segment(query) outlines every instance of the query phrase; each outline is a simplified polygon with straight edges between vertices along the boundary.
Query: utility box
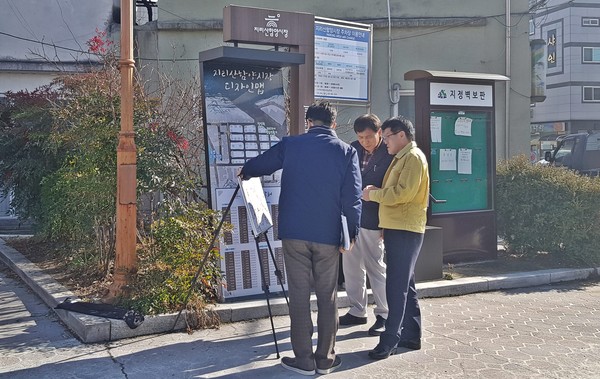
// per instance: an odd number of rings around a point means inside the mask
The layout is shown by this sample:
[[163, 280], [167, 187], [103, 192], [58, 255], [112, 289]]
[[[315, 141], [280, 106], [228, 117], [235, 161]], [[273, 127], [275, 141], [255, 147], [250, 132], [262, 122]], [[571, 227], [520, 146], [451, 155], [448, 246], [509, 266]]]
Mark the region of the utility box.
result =
[[443, 231], [443, 262], [450, 263], [497, 258], [497, 240], [494, 190], [495, 186], [495, 114], [494, 85], [496, 81], [507, 81], [507, 77], [500, 75], [458, 72], [414, 70], [406, 73], [404, 79], [415, 81], [415, 117], [416, 141], [428, 158], [432, 199], [428, 212], [428, 225], [441, 227]]
[[442, 268], [443, 264], [443, 232], [442, 228], [427, 225], [426, 228], [423, 244], [415, 266], [415, 281], [420, 282], [432, 280], [440, 280], [443, 276], [443, 272]]

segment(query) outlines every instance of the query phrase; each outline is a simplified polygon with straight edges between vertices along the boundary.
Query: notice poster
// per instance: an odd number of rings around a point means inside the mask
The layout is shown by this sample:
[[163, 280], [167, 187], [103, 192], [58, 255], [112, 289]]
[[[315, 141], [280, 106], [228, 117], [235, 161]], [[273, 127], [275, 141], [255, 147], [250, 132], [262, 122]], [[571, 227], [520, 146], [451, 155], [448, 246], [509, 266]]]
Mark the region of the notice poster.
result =
[[315, 25], [315, 39], [314, 44], [315, 48], [314, 65], [315, 78], [314, 91], [316, 98], [333, 99], [357, 101], [369, 101], [369, 87], [371, 30], [369, 25], [361, 24], [336, 24], [334, 20], [322, 21], [316, 20]]
[[458, 174], [463, 174], [472, 175], [472, 149], [459, 148], [458, 153], [458, 171], [457, 169]]
[[441, 143], [442, 141], [442, 118], [437, 116], [431, 116], [430, 120], [430, 124], [431, 142], [436, 143]]
[[440, 149], [440, 153], [439, 170], [442, 171], [456, 171], [457, 167], [456, 158], [456, 149]]
[[[238, 183], [238, 171], [247, 160], [260, 154], [279, 142], [288, 132], [281, 69], [235, 63], [205, 62], [201, 66], [205, 131], [207, 140], [206, 159], [213, 210], [225, 210]], [[221, 267], [225, 278], [222, 293], [223, 299], [263, 293], [258, 262], [259, 255], [249, 222], [248, 213], [241, 194], [238, 194], [228, 216], [228, 220], [234, 227], [234, 232], [228, 234], [220, 244], [222, 258]], [[277, 212], [279, 193], [280, 171], [262, 178], [262, 185], [274, 225], [267, 234], [276, 258], [278, 268], [283, 271], [283, 258], [277, 234]], [[260, 244], [260, 258], [272, 267], [273, 263], [264, 240]], [[269, 269], [267, 277], [273, 276], [273, 270]]]
[[[287, 123], [283, 90], [283, 79], [280, 69], [234, 64], [215, 63], [205, 62], [203, 66], [203, 76], [205, 120], [208, 143], [207, 154], [211, 186], [213, 190], [220, 187], [235, 187], [237, 183], [237, 171], [247, 160], [267, 150], [287, 134]], [[263, 179], [263, 185], [279, 185], [279, 176], [275, 173], [272, 177]]]
[[472, 134], [471, 130], [472, 126], [472, 119], [465, 117], [459, 117], [455, 122], [455, 135], [466, 136], [471, 136]]

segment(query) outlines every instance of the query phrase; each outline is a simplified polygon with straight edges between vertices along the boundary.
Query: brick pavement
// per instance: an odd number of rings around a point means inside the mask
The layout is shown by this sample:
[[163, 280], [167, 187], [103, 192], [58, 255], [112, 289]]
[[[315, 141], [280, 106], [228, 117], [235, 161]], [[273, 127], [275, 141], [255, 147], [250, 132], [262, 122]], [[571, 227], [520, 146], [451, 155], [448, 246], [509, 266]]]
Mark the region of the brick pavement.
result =
[[[421, 300], [424, 328], [423, 349], [419, 351], [404, 351], [383, 361], [370, 361], [366, 352], [376, 344], [377, 339], [366, 335], [369, 325], [339, 329], [337, 351], [344, 361], [340, 370], [330, 374], [330, 378], [580, 378], [600, 378], [600, 283], [586, 281], [449, 297]], [[280, 367], [276, 357], [269, 319], [225, 324], [218, 330], [202, 330], [191, 335], [180, 333], [140, 337], [103, 344], [83, 344], [69, 334], [56, 320], [55, 316], [18, 280], [10, 277], [7, 269], [1, 268], [0, 276], [0, 377], [13, 378], [189, 378], [193, 377], [210, 378], [287, 378], [295, 375]], [[291, 356], [288, 316], [279, 316], [274, 319], [281, 356]]]

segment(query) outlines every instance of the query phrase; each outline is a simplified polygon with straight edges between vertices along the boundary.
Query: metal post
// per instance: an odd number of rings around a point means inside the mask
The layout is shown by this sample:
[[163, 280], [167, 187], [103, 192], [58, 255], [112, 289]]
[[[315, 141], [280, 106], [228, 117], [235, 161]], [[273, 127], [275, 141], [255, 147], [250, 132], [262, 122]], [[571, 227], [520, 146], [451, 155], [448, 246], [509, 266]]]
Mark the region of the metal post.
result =
[[[505, 75], [511, 80], [511, 0], [506, 0], [505, 5], [505, 12], [506, 10], [505, 21], [506, 24], [505, 29], [506, 36], [505, 41]], [[510, 94], [511, 82], [506, 80], [505, 85], [505, 154], [504, 159], [509, 159], [510, 157], [510, 106]]]
[[133, 0], [121, 0], [121, 57], [119, 61], [121, 76], [121, 128], [117, 150], [117, 189], [116, 212], [116, 253], [113, 282], [109, 290], [109, 298], [124, 295], [131, 277], [137, 271], [136, 242], [136, 148], [134, 140], [133, 121], [133, 75], [135, 62], [133, 58], [133, 31], [132, 14]]

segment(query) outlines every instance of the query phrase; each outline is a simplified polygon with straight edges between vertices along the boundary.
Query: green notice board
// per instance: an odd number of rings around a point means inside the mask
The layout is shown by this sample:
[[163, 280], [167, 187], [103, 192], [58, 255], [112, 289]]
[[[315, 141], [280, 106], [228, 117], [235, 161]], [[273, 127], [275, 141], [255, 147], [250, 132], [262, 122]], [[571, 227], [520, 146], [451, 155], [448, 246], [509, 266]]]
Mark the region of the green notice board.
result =
[[490, 209], [488, 190], [489, 192], [488, 174], [489, 156], [488, 135], [491, 129], [490, 121], [491, 117], [490, 112], [430, 112], [431, 147], [430, 157], [431, 187], [431, 194], [438, 200], [445, 200], [445, 203], [431, 203], [432, 214]]

